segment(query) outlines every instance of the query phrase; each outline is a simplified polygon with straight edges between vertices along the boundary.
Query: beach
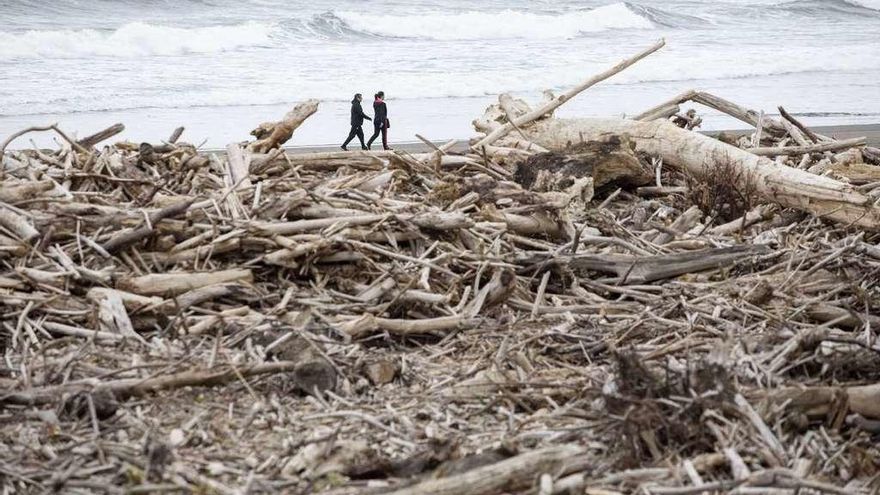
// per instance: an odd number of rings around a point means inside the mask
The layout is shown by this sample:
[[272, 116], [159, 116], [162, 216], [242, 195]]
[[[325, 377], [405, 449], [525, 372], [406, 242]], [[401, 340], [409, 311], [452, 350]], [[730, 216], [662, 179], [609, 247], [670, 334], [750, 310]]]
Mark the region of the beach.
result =
[[[816, 132], [837, 139], [848, 139], [860, 137], [865, 137], [868, 146], [880, 147], [880, 124], [861, 124], [859, 125], [822, 126], [812, 128]], [[288, 152], [299, 154], [304, 153], [333, 152], [340, 150], [338, 146], [330, 145], [295, 145], [284, 147]], [[395, 142], [391, 140], [392, 147], [396, 150], [412, 153], [423, 153], [432, 151], [434, 149], [420, 141], [413, 141]], [[467, 151], [468, 143], [466, 139], [459, 139], [455, 145], [448, 151], [456, 153], [462, 153]], [[721, 132], [729, 133], [737, 135], [745, 135], [752, 132], [744, 129], [726, 129], [722, 131], [707, 131], [706, 134], [714, 136]], [[444, 144], [450, 140], [437, 140], [432, 142], [437, 146]], [[223, 151], [219, 149], [215, 151]]]
[[[0, 494], [134, 495], [139, 493], [388, 495], [871, 494], [880, 491], [880, 70], [880, 0], [632, 0], [490, 0], [327, 0], [149, 0], [12, 0], [0, 10], [0, 389]], [[391, 150], [339, 145], [363, 117], [356, 91], [369, 118], [389, 114]]]
[[[85, 4], [71, 0], [58, 0], [40, 10], [29, 7], [31, 0], [13, 0], [2, 13], [6, 28], [0, 35], [0, 137], [29, 126], [59, 123], [62, 129], [84, 135], [121, 121], [128, 129], [121, 137], [136, 142], [159, 142], [178, 126], [186, 126], [188, 140], [215, 149], [245, 138], [242, 131], [283, 114], [297, 101], [314, 97], [322, 102], [320, 110], [294, 137], [293, 145], [335, 145], [347, 135], [348, 103], [354, 93], [363, 93], [366, 112], [372, 116], [372, 94], [383, 89], [387, 95], [394, 142], [414, 141], [415, 132], [434, 140], [470, 137], [472, 120], [503, 91], [536, 103], [545, 89], [559, 92], [661, 36], [669, 40], [669, 48], [559, 109], [565, 117], [601, 117], [634, 115], [690, 88], [700, 89], [773, 116], [780, 104], [809, 126], [880, 124], [880, 102], [875, 91], [880, 69], [873, 61], [880, 55], [880, 9], [870, 0], [816, 0], [793, 2], [762, 0], [617, 2], [597, 0], [548, 2], [507, 1], [484, 5], [448, 0], [440, 10], [421, 0], [360, 2], [345, 0], [316, 3], [268, 0], [249, 6], [229, 0], [210, 2], [186, 0], [170, 10], [168, 0], [143, 3], [126, 0], [105, 0]], [[700, 108], [704, 130], [735, 129], [741, 124], [720, 113]], [[31, 136], [41, 146], [45, 135]], [[767, 39], [780, 40], [768, 50]]]

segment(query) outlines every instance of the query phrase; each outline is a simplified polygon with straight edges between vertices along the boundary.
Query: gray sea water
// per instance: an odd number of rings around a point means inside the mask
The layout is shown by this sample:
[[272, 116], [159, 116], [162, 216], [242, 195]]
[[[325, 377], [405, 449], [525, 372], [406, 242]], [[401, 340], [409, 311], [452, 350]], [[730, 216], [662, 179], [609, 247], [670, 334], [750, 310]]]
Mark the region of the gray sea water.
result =
[[[587, 91], [562, 109], [563, 116], [604, 116], [636, 113], [686, 89], [699, 88], [772, 113], [780, 103], [812, 124], [880, 123], [880, 0], [642, 0], [623, 3], [606, 0], [560, 1], [489, 0], [484, 2], [407, 0], [305, 2], [300, 0], [133, 0], [5, 0], [0, 13], [0, 139], [24, 126], [57, 122], [82, 136], [116, 122], [126, 123], [128, 139], [154, 141], [167, 137], [177, 125], [187, 126], [186, 140], [217, 147], [246, 138], [249, 130], [261, 121], [278, 119], [294, 102], [308, 97], [323, 100], [319, 113], [298, 130], [291, 144], [337, 143], [347, 134], [348, 102], [356, 91], [369, 96], [381, 89], [387, 93], [392, 141], [411, 141], [416, 132], [435, 139], [469, 137], [470, 123], [498, 93], [506, 91], [537, 101], [543, 88], [560, 91], [665, 36], [669, 47], [615, 78]], [[705, 115], [707, 128], [738, 127], [736, 123], [710, 112]]]

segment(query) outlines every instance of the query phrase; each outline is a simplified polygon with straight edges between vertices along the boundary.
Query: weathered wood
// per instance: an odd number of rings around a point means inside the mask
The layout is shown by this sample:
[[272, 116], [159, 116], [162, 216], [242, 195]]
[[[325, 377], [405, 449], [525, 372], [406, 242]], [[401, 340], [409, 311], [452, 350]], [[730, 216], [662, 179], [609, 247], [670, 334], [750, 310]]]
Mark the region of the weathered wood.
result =
[[859, 137], [850, 139], [838, 141], [824, 142], [806, 146], [771, 147], [753, 148], [748, 150], [750, 153], [761, 156], [800, 155], [810, 153], [820, 153], [828, 151], [837, 151], [862, 146], [866, 143], [866, 137]]
[[814, 143], [817, 143], [821, 141], [820, 137], [815, 133], [790, 114], [781, 106], [779, 106], [778, 109], [782, 117], [796, 127]]
[[116, 135], [124, 131], [126, 127], [121, 123], [117, 123], [92, 135], [86, 137], [78, 141], [78, 144], [84, 148], [90, 149], [99, 143]]
[[870, 418], [880, 419], [880, 384], [858, 386], [838, 387], [829, 386], [797, 388], [793, 387], [764, 392], [765, 398], [774, 404], [784, 405], [789, 409], [797, 409], [810, 416], [826, 416], [842, 398], [849, 411]]
[[233, 282], [250, 282], [254, 279], [251, 270], [245, 269], [232, 269], [215, 272], [173, 273], [154, 274], [124, 279], [117, 282], [117, 289], [142, 295], [172, 295], [211, 285]]
[[567, 462], [574, 462], [576, 457], [586, 452], [580, 447], [569, 445], [563, 445], [525, 453], [487, 466], [477, 468], [451, 477], [427, 480], [412, 486], [390, 492], [388, 495], [489, 495], [508, 491], [513, 492], [533, 484], [538, 476], [545, 473], [555, 473], [561, 471]]
[[665, 46], [665, 40], [661, 39], [653, 45], [633, 56], [620, 62], [611, 68], [590, 78], [561, 95], [535, 109], [516, 118], [492, 131], [486, 136], [475, 143], [472, 148], [478, 150], [483, 146], [490, 145], [517, 127], [521, 127], [547, 115], [580, 93], [598, 83], [605, 80], [622, 71]]
[[188, 200], [166, 207], [149, 215], [149, 222], [145, 222], [142, 226], [120, 232], [116, 234], [101, 246], [107, 252], [113, 254], [147, 237], [153, 233], [157, 223], [166, 218], [171, 218], [185, 213], [188, 209], [195, 201], [193, 198]]
[[30, 221], [23, 216], [17, 213], [10, 206], [0, 203], [0, 225], [16, 236], [21, 240], [25, 242], [29, 242], [33, 241], [40, 236], [39, 231], [32, 225]]
[[538, 266], [564, 266], [578, 270], [589, 270], [615, 274], [621, 278], [621, 283], [635, 284], [644, 283], [675, 277], [681, 275], [726, 267], [753, 256], [770, 252], [765, 245], [745, 245], [725, 248], [715, 248], [664, 255], [644, 256], [587, 254], [556, 256], [540, 253], [527, 254], [518, 259], [517, 264], [527, 269]]
[[257, 141], [250, 143], [247, 147], [248, 150], [256, 153], [263, 153], [276, 148], [285, 143], [292, 137], [293, 133], [305, 120], [316, 112], [319, 104], [318, 100], [310, 99], [298, 104], [289, 112], [285, 116], [281, 121], [274, 123], [266, 123], [262, 124], [250, 134], [257, 136]]
[[633, 120], [648, 121], [659, 119], [666, 119], [677, 113], [680, 109], [680, 104], [691, 99], [697, 94], [696, 90], [691, 89], [674, 97], [671, 99], [632, 117]]
[[[720, 97], [704, 92], [696, 92], [688, 100], [710, 107], [740, 120], [753, 126], [757, 126], [760, 113], [743, 107]], [[774, 136], [779, 136], [784, 135], [786, 131], [782, 124], [774, 119], [765, 116], [763, 123], [763, 129]]]
[[175, 129], [172, 133], [167, 141], [169, 143], [174, 144], [178, 141], [185, 129], [185, 127], [181, 126]]
[[664, 163], [684, 169], [697, 176], [703, 175], [710, 169], [727, 166], [742, 170], [743, 180], [767, 201], [802, 210], [821, 217], [874, 230], [880, 230], [880, 208], [873, 205], [869, 198], [855, 190], [852, 186], [798, 169], [779, 165], [768, 159], [700, 134], [681, 129], [670, 123], [662, 121], [643, 122], [617, 119], [551, 119], [537, 123], [526, 131], [531, 139], [540, 145], [553, 150], [565, 149], [568, 143], [584, 139], [601, 139], [611, 135], [628, 136], [635, 144], [637, 150], [663, 159]]
[[220, 385], [252, 376], [293, 371], [299, 363], [287, 361], [276, 362], [245, 365], [224, 365], [209, 369], [195, 369], [177, 373], [156, 376], [148, 378], [127, 378], [107, 381], [96, 384], [93, 380], [83, 380], [60, 385], [50, 386], [22, 391], [11, 391], [0, 395], [0, 404], [36, 405], [51, 404], [61, 399], [63, 395], [79, 391], [100, 390], [108, 390], [119, 398], [144, 395], [159, 391], [191, 386], [213, 386]]

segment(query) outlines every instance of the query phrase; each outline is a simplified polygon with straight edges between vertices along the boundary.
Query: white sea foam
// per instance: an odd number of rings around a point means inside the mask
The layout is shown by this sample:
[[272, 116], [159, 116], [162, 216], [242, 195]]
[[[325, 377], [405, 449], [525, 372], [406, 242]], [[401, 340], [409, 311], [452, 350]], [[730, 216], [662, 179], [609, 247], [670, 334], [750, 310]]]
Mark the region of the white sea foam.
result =
[[23, 33], [0, 33], [0, 60], [36, 58], [68, 58], [93, 56], [132, 57], [179, 55], [191, 53], [215, 53], [246, 47], [263, 45], [269, 42], [273, 27], [265, 24], [250, 22], [235, 25], [188, 28], [157, 26], [139, 22], [125, 24], [114, 31], [100, 31], [91, 29], [77, 30], [65, 30], [27, 31]]
[[[64, 89], [37, 97], [8, 103], [3, 110], [10, 115], [75, 111], [100, 111], [150, 107], [210, 107], [281, 104], [296, 98], [314, 97], [326, 101], [348, 101], [352, 92], [382, 89], [393, 99], [458, 98], [480, 97], [509, 91], [518, 94], [536, 94], [547, 88], [563, 90], [612, 65], [617, 59], [610, 56], [606, 61], [546, 65], [542, 63], [517, 69], [515, 78], [505, 71], [448, 67], [441, 71], [414, 70], [394, 61], [386, 62], [387, 72], [373, 73], [368, 87], [346, 75], [347, 67], [337, 67], [311, 74], [300, 74], [282, 65], [251, 78], [245, 73], [214, 81], [210, 92], [195, 85], [188, 89], [169, 90], [159, 72], [138, 76], [138, 83], [152, 90], [146, 91], [125, 89], [125, 84], [108, 95], [105, 89], [75, 92], [74, 97]], [[869, 45], [828, 47], [823, 57], [816, 57], [813, 50], [788, 48], [780, 58], [768, 58], [762, 53], [737, 53], [735, 49], [719, 50], [706, 54], [697, 65], [689, 53], [661, 52], [607, 81], [601, 86], [612, 86], [666, 83], [681, 88], [695, 85], [713, 87], [716, 81], [748, 80], [756, 78], [767, 78], [762, 84], [773, 84], [773, 78], [802, 73], [816, 74], [800, 77], [804, 81], [821, 79], [826, 71], [843, 74], [862, 67], [863, 54], [876, 47]], [[632, 90], [623, 88], [622, 94]]]
[[554, 15], [511, 10], [503, 10], [498, 12], [472, 11], [452, 14], [438, 13], [411, 15], [366, 15], [345, 11], [334, 13], [355, 30], [381, 36], [446, 40], [504, 39], [512, 38], [537, 39], [571, 38], [581, 34], [618, 29], [650, 29], [654, 27], [651, 21], [633, 12], [623, 3], [615, 3], [587, 11], [577, 11]]

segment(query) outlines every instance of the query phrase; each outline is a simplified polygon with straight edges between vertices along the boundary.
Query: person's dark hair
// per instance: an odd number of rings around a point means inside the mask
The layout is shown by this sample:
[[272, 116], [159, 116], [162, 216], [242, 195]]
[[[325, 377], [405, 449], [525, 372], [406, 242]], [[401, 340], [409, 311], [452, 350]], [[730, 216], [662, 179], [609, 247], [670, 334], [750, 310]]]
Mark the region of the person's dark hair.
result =
[[375, 94], [376, 99], [377, 98], [383, 98], [384, 100], [385, 93], [384, 95], [384, 91], [380, 91]]
[[354, 95], [354, 99], [357, 99], [362, 97], [362, 94], [361, 93], [357, 93]]

